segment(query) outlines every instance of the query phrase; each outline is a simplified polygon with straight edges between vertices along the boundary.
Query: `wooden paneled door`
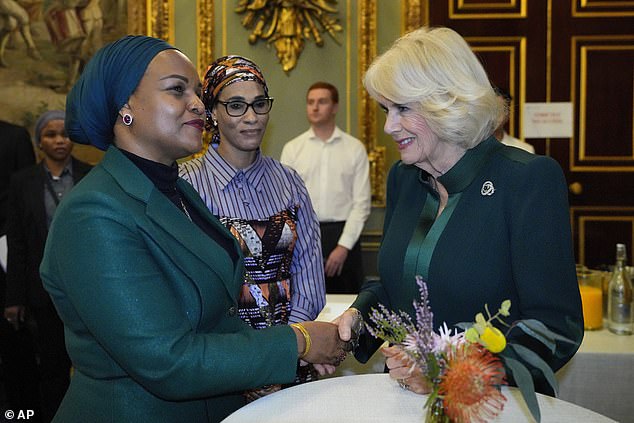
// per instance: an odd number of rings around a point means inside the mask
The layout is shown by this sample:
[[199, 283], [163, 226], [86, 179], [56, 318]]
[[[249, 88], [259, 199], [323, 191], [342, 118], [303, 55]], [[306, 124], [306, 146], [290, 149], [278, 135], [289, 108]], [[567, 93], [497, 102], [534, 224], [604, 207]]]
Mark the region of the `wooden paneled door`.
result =
[[[570, 214], [577, 262], [593, 268], [613, 264], [615, 255], [615, 243], [621, 242], [627, 245], [630, 264], [634, 261], [634, 2], [607, 0], [511, 0], [488, 1], [477, 0], [405, 0], [404, 7], [407, 16], [420, 16], [420, 21], [405, 21], [408, 30], [421, 24], [449, 26], [466, 38], [483, 62], [494, 84], [508, 90], [514, 98], [508, 131], [516, 137], [522, 138], [522, 112], [526, 102], [572, 102], [574, 113], [573, 137], [564, 139], [526, 139], [535, 146], [537, 154], [550, 155], [562, 165], [569, 185]], [[420, 7], [420, 14], [407, 13], [407, 7]]]

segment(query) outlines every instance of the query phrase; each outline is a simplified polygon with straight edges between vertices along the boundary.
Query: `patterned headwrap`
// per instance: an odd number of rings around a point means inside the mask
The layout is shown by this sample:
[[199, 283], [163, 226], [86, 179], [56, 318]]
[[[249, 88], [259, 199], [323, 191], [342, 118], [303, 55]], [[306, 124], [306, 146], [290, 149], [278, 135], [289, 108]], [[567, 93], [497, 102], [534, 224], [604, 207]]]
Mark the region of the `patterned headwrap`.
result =
[[120, 109], [127, 102], [139, 83], [152, 59], [161, 51], [175, 48], [162, 40], [146, 36], [126, 36], [101, 48], [91, 59], [68, 95], [66, 101], [66, 114], [65, 127], [68, 135], [72, 141], [83, 144], [91, 144], [102, 150], [106, 150], [112, 142], [114, 137], [113, 129]]
[[211, 112], [219, 96], [223, 89], [234, 82], [247, 81], [254, 81], [263, 86], [265, 96], [268, 96], [268, 88], [263, 75], [260, 69], [254, 62], [247, 58], [236, 55], [229, 55], [217, 59], [209, 66], [206, 72], [203, 83], [202, 100], [205, 106], [207, 119], [206, 125], [206, 129], [211, 131], [217, 134], [217, 128], [213, 127], [211, 120]]

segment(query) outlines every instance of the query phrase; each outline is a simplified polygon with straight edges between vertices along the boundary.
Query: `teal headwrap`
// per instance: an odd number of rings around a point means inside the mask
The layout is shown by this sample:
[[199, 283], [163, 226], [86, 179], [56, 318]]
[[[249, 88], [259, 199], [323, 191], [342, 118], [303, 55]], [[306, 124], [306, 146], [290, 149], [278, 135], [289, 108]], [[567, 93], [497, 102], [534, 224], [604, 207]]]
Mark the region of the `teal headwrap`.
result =
[[102, 150], [106, 150], [112, 142], [114, 135], [113, 130], [119, 110], [128, 100], [138, 85], [152, 59], [161, 51], [175, 48], [162, 40], [146, 36], [126, 36], [101, 48], [87, 64], [82, 74], [69, 93], [66, 100], [66, 114], [65, 127], [68, 135], [72, 141], [83, 144], [91, 144]]

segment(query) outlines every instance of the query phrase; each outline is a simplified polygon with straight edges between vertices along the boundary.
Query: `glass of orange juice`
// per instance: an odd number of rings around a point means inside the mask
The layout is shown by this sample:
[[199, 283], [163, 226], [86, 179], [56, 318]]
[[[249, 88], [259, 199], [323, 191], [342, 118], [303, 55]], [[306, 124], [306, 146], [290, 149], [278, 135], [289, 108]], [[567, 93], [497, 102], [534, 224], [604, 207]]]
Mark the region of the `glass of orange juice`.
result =
[[577, 271], [577, 275], [582, 302], [584, 321], [584, 329], [589, 330], [594, 330], [601, 329], [603, 325], [603, 303], [602, 276], [601, 272], [583, 269]]

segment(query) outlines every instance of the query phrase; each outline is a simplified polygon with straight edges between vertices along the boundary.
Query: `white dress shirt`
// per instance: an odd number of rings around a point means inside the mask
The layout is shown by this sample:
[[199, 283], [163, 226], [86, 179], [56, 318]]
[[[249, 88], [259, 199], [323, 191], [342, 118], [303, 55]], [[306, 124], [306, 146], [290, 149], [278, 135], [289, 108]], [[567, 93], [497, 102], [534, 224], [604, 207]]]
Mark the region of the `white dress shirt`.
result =
[[365, 147], [359, 140], [335, 127], [332, 136], [324, 142], [316, 136], [312, 128], [287, 143], [283, 149], [280, 161], [296, 170], [305, 182], [315, 210], [320, 222], [328, 222], [345, 221], [344, 231], [337, 243], [351, 250], [359, 238], [370, 212], [371, 200], [369, 173], [369, 163]]

